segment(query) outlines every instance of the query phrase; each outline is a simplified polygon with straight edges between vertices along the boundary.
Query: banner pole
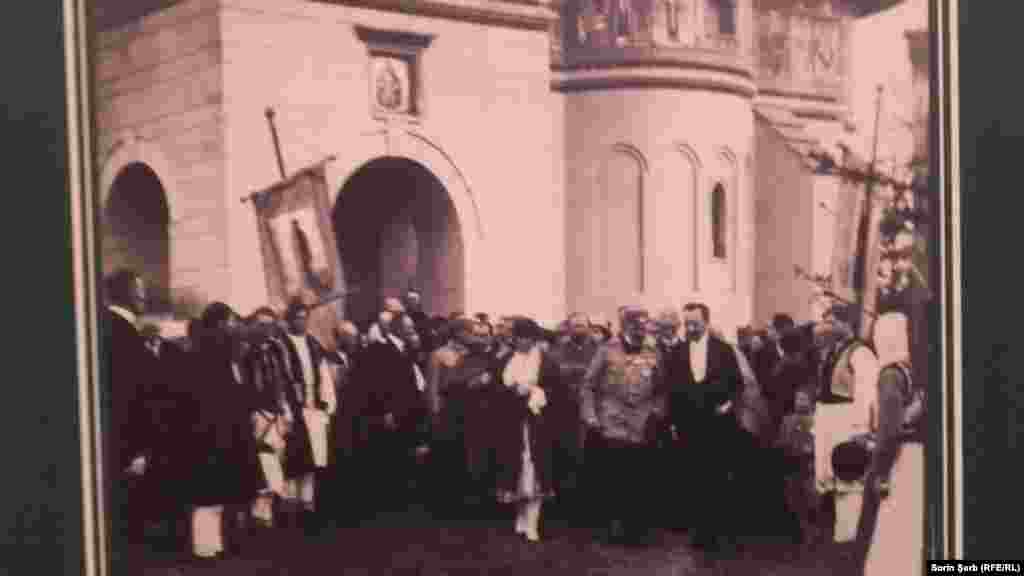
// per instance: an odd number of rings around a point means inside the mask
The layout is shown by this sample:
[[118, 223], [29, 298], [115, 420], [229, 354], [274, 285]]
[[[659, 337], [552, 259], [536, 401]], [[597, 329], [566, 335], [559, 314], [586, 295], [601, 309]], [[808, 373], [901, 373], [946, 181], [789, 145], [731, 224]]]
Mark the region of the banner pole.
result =
[[281, 179], [286, 181], [287, 177], [287, 173], [285, 169], [279, 137], [276, 127], [275, 120], [275, 111], [271, 106], [265, 109], [265, 115], [269, 125]]

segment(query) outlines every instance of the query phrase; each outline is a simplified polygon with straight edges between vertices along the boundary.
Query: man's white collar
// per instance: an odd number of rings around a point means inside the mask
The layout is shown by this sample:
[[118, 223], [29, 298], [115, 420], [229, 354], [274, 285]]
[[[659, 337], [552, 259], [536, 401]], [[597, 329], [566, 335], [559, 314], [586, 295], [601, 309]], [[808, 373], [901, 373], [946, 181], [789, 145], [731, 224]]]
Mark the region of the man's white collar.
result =
[[396, 346], [399, 350], [404, 352], [405, 348], [405, 343], [399, 338], [393, 334], [388, 333], [386, 337], [390, 342]]

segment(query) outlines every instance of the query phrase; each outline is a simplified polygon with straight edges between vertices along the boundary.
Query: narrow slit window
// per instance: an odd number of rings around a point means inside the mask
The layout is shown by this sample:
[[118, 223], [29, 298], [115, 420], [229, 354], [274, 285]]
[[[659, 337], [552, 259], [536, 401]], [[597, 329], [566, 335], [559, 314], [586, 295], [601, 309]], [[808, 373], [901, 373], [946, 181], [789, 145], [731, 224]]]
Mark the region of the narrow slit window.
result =
[[734, 36], [736, 33], [736, 8], [734, 0], [719, 0], [719, 34], [727, 36]]
[[723, 259], [727, 258], [727, 214], [726, 191], [724, 187], [721, 183], [717, 183], [712, 191], [711, 202], [712, 236], [713, 254], [714, 258]]

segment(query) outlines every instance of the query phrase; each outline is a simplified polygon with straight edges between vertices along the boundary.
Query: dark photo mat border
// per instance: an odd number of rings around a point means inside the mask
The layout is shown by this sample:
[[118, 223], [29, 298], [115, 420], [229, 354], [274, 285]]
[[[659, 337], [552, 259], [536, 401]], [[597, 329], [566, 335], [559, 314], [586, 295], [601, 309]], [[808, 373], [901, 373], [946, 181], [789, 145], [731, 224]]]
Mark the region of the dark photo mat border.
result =
[[963, 439], [964, 557], [969, 558], [1021, 558], [1024, 554], [1019, 526], [1024, 513], [1024, 483], [1019, 446], [1024, 438], [1021, 413], [1024, 408], [1024, 388], [1020, 384], [1013, 344], [1022, 340], [1014, 311], [1024, 290], [1015, 257], [1021, 249], [1015, 235], [1021, 228], [1021, 197], [1019, 191], [1021, 155], [1024, 150], [1024, 82], [1011, 63], [1014, 55], [1024, 52], [1024, 35], [1019, 25], [1024, 19], [1024, 4], [1017, 2], [984, 2], [959, 0], [960, 68], [960, 110], [960, 157], [961, 209], [963, 292]]
[[[14, 215], [5, 228], [9, 275], [6, 284], [10, 333], [15, 345], [6, 355], [10, 364], [3, 431], [7, 449], [2, 484], [6, 493], [0, 519], [6, 520], [0, 570], [9, 574], [84, 573], [81, 452], [76, 349], [78, 336], [73, 312], [67, 113], [65, 71], [64, 13], [51, 3], [22, 3], [4, 22], [3, 70], [7, 73], [4, 94], [7, 177]], [[960, 145], [962, 198], [961, 220], [950, 224], [964, 229], [973, 221], [971, 243], [964, 243], [964, 280], [969, 262], [973, 264], [970, 287], [964, 282], [964, 402], [963, 425], [965, 558], [1019, 557], [1020, 486], [1024, 484], [1015, 454], [1017, 438], [1024, 434], [1015, 414], [1022, 406], [1021, 390], [1011, 377], [1012, 312], [1020, 289], [1012, 266], [986, 265], [993, 256], [1014, 257], [1012, 232], [1020, 227], [1013, 190], [1019, 176], [1014, 170], [1024, 141], [1023, 91], [1012, 63], [1014, 54], [1024, 51], [1024, 36], [1018, 29], [1024, 4], [960, 1], [961, 109], [947, 112], [961, 115], [961, 143], [943, 143], [944, 147]], [[929, 532], [930, 548], [947, 537]], [[929, 513], [936, 500], [929, 489]], [[968, 220], [968, 204], [974, 211], [974, 220]]]

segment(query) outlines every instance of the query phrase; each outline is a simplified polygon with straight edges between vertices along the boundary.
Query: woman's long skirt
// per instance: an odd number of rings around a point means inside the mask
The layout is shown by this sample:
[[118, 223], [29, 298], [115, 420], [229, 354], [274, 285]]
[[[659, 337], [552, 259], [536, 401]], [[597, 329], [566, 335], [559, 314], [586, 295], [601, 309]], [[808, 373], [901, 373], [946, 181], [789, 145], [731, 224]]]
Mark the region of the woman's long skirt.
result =
[[921, 574], [923, 569], [925, 524], [924, 519], [925, 497], [924, 493], [925, 479], [924, 447], [918, 442], [903, 445], [891, 475], [891, 494], [877, 504], [877, 518], [872, 529], [867, 527], [865, 569], [864, 576], [906, 574]]

